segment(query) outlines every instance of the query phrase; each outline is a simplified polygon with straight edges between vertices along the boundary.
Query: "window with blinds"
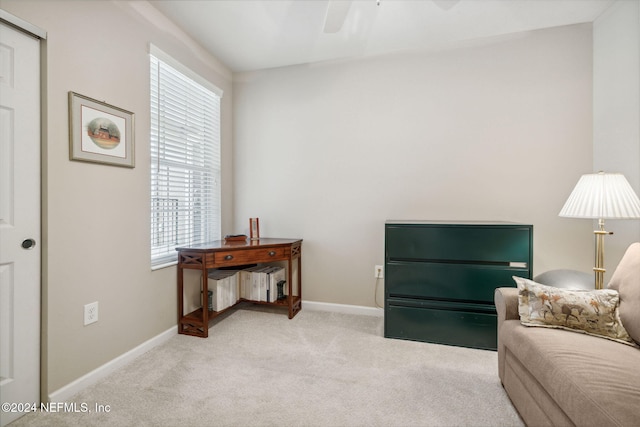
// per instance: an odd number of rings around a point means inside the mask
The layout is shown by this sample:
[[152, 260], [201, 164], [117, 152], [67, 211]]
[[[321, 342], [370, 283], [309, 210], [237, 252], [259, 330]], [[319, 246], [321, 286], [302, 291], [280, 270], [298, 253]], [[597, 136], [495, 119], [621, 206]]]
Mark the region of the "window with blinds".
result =
[[151, 98], [151, 253], [152, 269], [177, 262], [176, 247], [190, 246], [220, 239], [221, 228], [220, 165], [220, 96], [156, 57], [152, 53], [150, 62]]

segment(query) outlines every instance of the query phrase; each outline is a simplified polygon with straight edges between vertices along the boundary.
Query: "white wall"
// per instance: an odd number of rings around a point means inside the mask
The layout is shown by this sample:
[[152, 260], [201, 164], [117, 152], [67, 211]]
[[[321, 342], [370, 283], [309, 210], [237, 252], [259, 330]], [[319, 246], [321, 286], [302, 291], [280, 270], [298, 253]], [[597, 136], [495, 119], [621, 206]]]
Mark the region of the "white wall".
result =
[[[603, 170], [609, 172], [623, 173], [637, 194], [640, 194], [640, 0], [625, 0], [617, 2], [595, 21], [593, 26], [594, 38], [594, 160], [593, 171]], [[606, 220], [606, 229], [615, 233], [605, 238], [605, 282], [607, 282], [627, 247], [634, 241], [640, 241], [640, 220]]]
[[[44, 398], [82, 376], [176, 325], [177, 314], [176, 267], [151, 272], [150, 264], [150, 226], [149, 73], [149, 46], [151, 42], [225, 91], [222, 103], [222, 155], [228, 162], [223, 165], [223, 227], [230, 228], [232, 200], [231, 148], [232, 92], [230, 70], [205, 52], [145, 2], [14, 0], [0, 0], [3, 9], [47, 31], [48, 37], [44, 45], [45, 57], [44, 111], [43, 182], [44, 211], [43, 216], [43, 390]], [[135, 113], [135, 168], [131, 169], [69, 161], [67, 91], [73, 91], [117, 106]], [[99, 301], [99, 322], [83, 327], [83, 305], [94, 301]]]
[[384, 262], [384, 221], [390, 219], [457, 220], [491, 220], [512, 221], [534, 224], [534, 274], [558, 267], [589, 271], [592, 260], [591, 223], [557, 217], [580, 174], [592, 171], [592, 26], [584, 24], [489, 39], [446, 50], [400, 54], [369, 59], [284, 68], [234, 75], [234, 154], [235, 232], [246, 231], [249, 217], [260, 216], [262, 236], [303, 238], [303, 298], [307, 300], [374, 306], [373, 266]]

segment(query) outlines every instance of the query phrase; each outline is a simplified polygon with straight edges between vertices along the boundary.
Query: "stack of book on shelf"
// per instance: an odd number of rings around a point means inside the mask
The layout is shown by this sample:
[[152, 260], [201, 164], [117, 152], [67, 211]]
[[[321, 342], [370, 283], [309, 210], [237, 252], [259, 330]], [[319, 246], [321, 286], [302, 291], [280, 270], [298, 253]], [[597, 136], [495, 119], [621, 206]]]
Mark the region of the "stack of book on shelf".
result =
[[212, 292], [210, 306], [210, 310], [217, 311], [221, 311], [235, 304], [240, 299], [239, 294], [238, 271], [234, 270], [211, 270], [208, 275], [208, 290]]
[[282, 267], [265, 265], [267, 266], [257, 266], [248, 268], [240, 271], [240, 292], [241, 298], [254, 301], [272, 302], [276, 302], [278, 294], [277, 284], [281, 281], [285, 281], [285, 269]]
[[[285, 269], [279, 266], [259, 265], [240, 270], [211, 270], [208, 275], [208, 290], [212, 293], [211, 297], [210, 310], [221, 311], [235, 304], [241, 299], [263, 302], [276, 302], [278, 298], [278, 283], [286, 281]], [[287, 294], [287, 287], [282, 285], [284, 294]]]

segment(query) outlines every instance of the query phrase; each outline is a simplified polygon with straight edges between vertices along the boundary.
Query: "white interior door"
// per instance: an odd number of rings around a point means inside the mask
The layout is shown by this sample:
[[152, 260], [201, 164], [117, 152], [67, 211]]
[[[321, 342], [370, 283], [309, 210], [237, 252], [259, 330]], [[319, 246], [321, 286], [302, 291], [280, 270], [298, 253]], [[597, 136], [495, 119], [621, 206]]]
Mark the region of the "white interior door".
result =
[[3, 405], [0, 415], [0, 425], [4, 426], [23, 414], [21, 406], [28, 402], [40, 403], [40, 247], [40, 81], [39, 40], [0, 22], [0, 394]]

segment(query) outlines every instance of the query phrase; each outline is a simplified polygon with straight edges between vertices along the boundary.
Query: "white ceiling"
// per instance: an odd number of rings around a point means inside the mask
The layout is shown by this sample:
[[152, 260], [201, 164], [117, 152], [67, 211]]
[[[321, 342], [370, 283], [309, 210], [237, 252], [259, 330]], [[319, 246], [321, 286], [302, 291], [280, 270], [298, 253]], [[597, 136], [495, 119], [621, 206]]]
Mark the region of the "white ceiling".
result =
[[352, 1], [341, 29], [335, 33], [324, 33], [324, 24], [330, 0], [149, 0], [154, 6], [235, 72], [247, 71], [328, 60], [377, 55], [406, 50], [437, 48], [468, 40], [565, 25], [591, 22], [616, 0], [378, 0], [358, 0]]

